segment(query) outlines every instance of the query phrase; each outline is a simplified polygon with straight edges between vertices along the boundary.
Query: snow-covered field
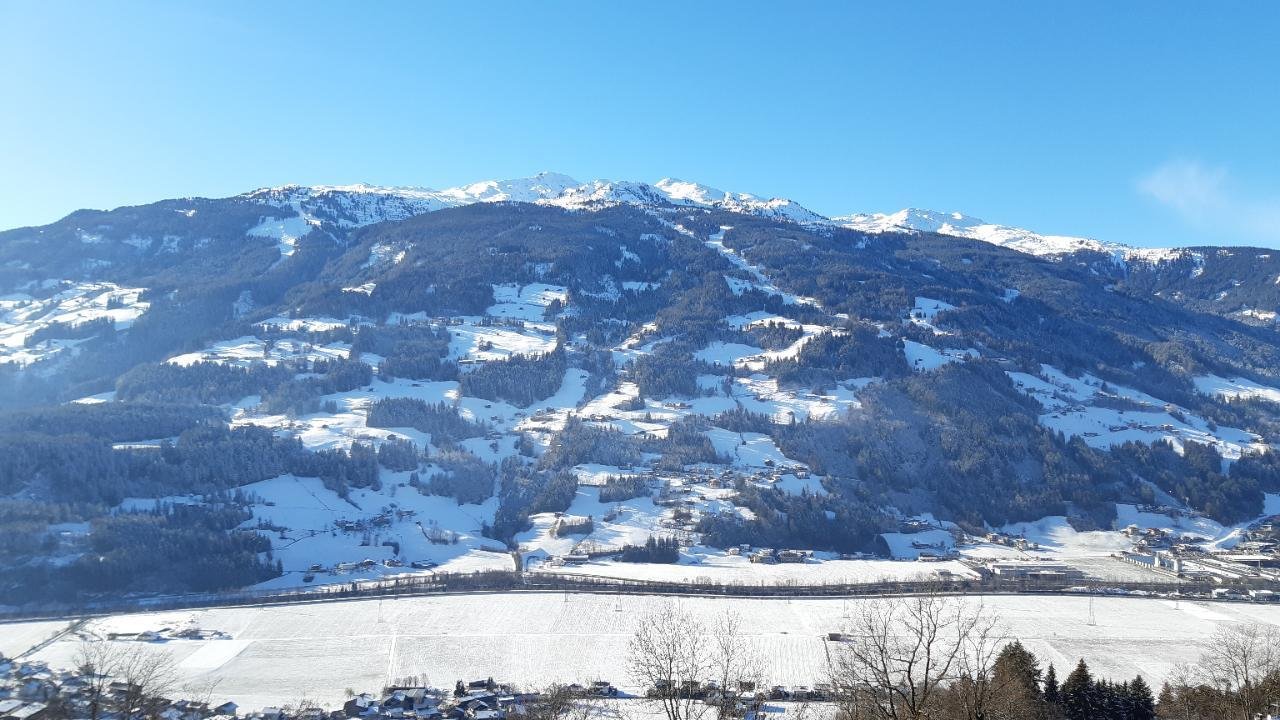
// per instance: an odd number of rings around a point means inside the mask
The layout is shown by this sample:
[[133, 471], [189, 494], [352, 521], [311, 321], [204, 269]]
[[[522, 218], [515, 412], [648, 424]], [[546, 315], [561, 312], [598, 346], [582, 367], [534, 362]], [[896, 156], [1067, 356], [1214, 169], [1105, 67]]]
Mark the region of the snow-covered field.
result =
[[[402, 560], [438, 563], [442, 571], [461, 572], [485, 569], [511, 570], [514, 563], [502, 544], [480, 536], [480, 524], [491, 521], [498, 502], [494, 498], [482, 505], [460, 505], [451, 498], [421, 494], [404, 484], [407, 472], [388, 478], [390, 485], [380, 492], [364, 488], [352, 489], [347, 502], [323, 486], [319, 479], [285, 476], [244, 486], [244, 491], [259, 499], [252, 506], [254, 517], [245, 523], [246, 528], [263, 524], [287, 529], [270, 532], [275, 557], [282, 561], [286, 574], [260, 587], [294, 586], [313, 564], [343, 569], [332, 574], [320, 573], [314, 582], [331, 583], [403, 573], [410, 569], [377, 565], [362, 569], [356, 566], [367, 558], [378, 563], [396, 557], [387, 542], [397, 543]], [[351, 523], [359, 529], [344, 530], [342, 526]]]
[[512, 283], [492, 286], [496, 304], [486, 309], [486, 314], [495, 317], [510, 317], [534, 322], [543, 320], [547, 308], [554, 302], [559, 302], [562, 306], [568, 302], [568, 289], [564, 287], [538, 283], [522, 286]]
[[[310, 361], [340, 359], [346, 359], [350, 352], [350, 344], [340, 342], [317, 345], [300, 340], [283, 339], [270, 344], [254, 336], [244, 336], [214, 343], [204, 350], [171, 357], [167, 362], [178, 365], [187, 366], [200, 362], [211, 362], [242, 366], [247, 366], [257, 363], [272, 365], [291, 360], [305, 360]], [[367, 353], [362, 360], [375, 363], [381, 359]]]
[[1232, 378], [1228, 379], [1213, 375], [1197, 376], [1193, 379], [1196, 389], [1203, 394], [1221, 397], [1228, 399], [1260, 399], [1280, 404], [1280, 388], [1265, 385], [1243, 378]]
[[963, 361], [971, 357], [978, 357], [976, 349], [962, 349], [948, 348], [940, 349], [910, 340], [904, 340], [904, 353], [908, 365], [917, 371], [927, 371], [937, 369], [948, 363]]
[[[1092, 447], [1105, 449], [1131, 441], [1146, 443], [1167, 440], [1179, 449], [1188, 441], [1214, 445], [1226, 461], [1238, 459], [1244, 451], [1266, 448], [1261, 438], [1243, 430], [1215, 425], [1186, 409], [1134, 389], [1107, 383], [1089, 373], [1075, 379], [1050, 366], [1042, 364], [1040, 374], [1013, 372], [1007, 373], [1016, 386], [1039, 402], [1045, 411], [1039, 418], [1042, 425], [1071, 437], [1079, 436]], [[1201, 385], [1202, 393], [1212, 386], [1214, 392], [1221, 394], [1225, 391], [1210, 383]], [[1243, 385], [1238, 385], [1240, 393], [1248, 392]]]
[[[394, 679], [416, 674], [435, 686], [450, 686], [459, 678], [488, 677], [532, 687], [559, 681], [608, 680], [626, 689], [636, 689], [626, 670], [627, 641], [644, 617], [676, 607], [708, 622], [729, 608], [741, 615], [746, 636], [766, 660], [768, 683], [810, 685], [823, 680], [827, 650], [824, 634], [843, 629], [848, 613], [864, 600], [818, 599], [740, 599], [544, 593], [505, 593], [337, 602], [258, 608], [231, 608], [119, 616], [89, 621], [78, 635], [103, 638], [107, 633], [197, 627], [217, 638], [149, 643], [147, 647], [174, 656], [184, 689], [214, 686], [215, 697], [232, 699], [247, 709], [294, 702], [303, 697], [335, 707], [345, 699], [344, 689], [377, 690]], [[973, 599], [1002, 620], [1007, 636], [1021, 640], [1046, 665], [1051, 661], [1061, 674], [1084, 656], [1095, 675], [1123, 680], [1140, 673], [1156, 687], [1177, 663], [1195, 661], [1216, 627], [1247, 622], [1280, 624], [1280, 607], [1151, 599], [1060, 596], [991, 596]], [[0, 626], [1, 648], [12, 654], [48, 636], [49, 622], [32, 628], [22, 624]], [[69, 666], [80, 640], [70, 634], [33, 656], [54, 666]]]
[[75, 349], [81, 340], [52, 336], [28, 347], [28, 339], [36, 332], [59, 326], [75, 326], [86, 322], [109, 319], [117, 330], [125, 330], [149, 308], [149, 303], [139, 300], [145, 289], [122, 287], [108, 282], [90, 283], [63, 282], [45, 286], [44, 292], [35, 294], [17, 293], [0, 296], [0, 364], [29, 365]]
[[54, 621], [41, 621], [28, 623], [0, 624], [0, 655], [7, 657], [12, 657], [24, 652], [64, 630], [68, 626], [68, 622]]
[[977, 573], [958, 561], [920, 562], [881, 560], [839, 560], [826, 557], [795, 564], [753, 564], [747, 557], [727, 555], [713, 548], [694, 546], [683, 553], [682, 564], [674, 565], [627, 563], [610, 560], [594, 561], [572, 566], [546, 568], [549, 572], [637, 580], [697, 584], [760, 585], [835, 585], [903, 581], [928, 581], [942, 579], [941, 573], [949, 573], [952, 578], [977, 578]]

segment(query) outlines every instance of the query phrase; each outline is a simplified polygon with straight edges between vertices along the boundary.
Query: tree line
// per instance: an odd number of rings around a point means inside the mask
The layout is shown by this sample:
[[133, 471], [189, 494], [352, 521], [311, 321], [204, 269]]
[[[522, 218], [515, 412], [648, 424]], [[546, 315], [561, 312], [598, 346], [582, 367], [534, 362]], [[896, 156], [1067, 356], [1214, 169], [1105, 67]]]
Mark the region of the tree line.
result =
[[[1207, 642], [1199, 662], [1178, 667], [1156, 695], [1141, 675], [1121, 681], [1096, 677], [1082, 658], [1060, 683], [1053, 664], [1046, 666], [1019, 640], [1009, 636], [998, 615], [971, 601], [930, 593], [902, 597], [861, 600], [847, 614], [842, 628], [825, 639], [825, 672], [814, 692], [833, 707], [836, 720], [1219, 720], [1255, 720], [1280, 707], [1280, 631], [1268, 624], [1223, 624]], [[768, 695], [769, 660], [744, 629], [741, 617], [731, 610], [706, 621], [673, 604], [640, 619], [628, 648], [628, 672], [658, 714], [668, 720], [738, 717]], [[787, 715], [812, 713], [805, 699]]]

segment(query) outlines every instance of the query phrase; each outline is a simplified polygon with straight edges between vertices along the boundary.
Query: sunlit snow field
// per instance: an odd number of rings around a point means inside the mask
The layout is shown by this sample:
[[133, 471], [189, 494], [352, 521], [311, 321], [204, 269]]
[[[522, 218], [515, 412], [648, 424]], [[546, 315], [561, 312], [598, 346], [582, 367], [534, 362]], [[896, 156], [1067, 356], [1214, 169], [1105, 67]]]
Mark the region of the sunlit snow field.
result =
[[[224, 638], [147, 643], [146, 648], [173, 653], [185, 688], [214, 686], [214, 696], [236, 700], [244, 709], [294, 702], [303, 697], [333, 706], [344, 701], [344, 689], [377, 690], [394, 679], [417, 674], [436, 686], [451, 686], [457, 679], [485, 677], [532, 687], [554, 682], [605, 679], [631, 691], [637, 689], [626, 673], [626, 645], [639, 620], [649, 614], [678, 607], [708, 622], [729, 608], [742, 615], [746, 635], [767, 660], [768, 683], [811, 685], [824, 679], [826, 633], [840, 630], [860, 599], [727, 599], [544, 593], [510, 593], [335, 602], [261, 608], [214, 609], [120, 616], [89, 621], [80, 633], [86, 636], [190, 627], [227, 634]], [[973, 600], [1001, 618], [1009, 636], [1018, 638], [1046, 664], [1052, 662], [1062, 673], [1083, 656], [1096, 675], [1121, 679], [1140, 674], [1157, 687], [1176, 663], [1196, 660], [1207, 637], [1219, 626], [1247, 622], [1280, 623], [1280, 607], [1131, 598], [1036, 596], [994, 596]], [[0, 652], [14, 655], [53, 633], [56, 624], [0, 625]], [[69, 666], [80, 640], [70, 634], [33, 655], [53, 666]]]

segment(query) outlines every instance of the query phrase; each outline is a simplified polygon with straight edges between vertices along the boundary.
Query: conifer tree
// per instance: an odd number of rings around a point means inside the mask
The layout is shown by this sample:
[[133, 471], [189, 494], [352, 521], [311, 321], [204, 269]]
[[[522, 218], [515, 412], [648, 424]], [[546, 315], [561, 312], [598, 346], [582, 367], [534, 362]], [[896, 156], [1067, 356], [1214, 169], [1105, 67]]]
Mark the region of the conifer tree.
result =
[[1159, 713], [1159, 717], [1173, 718], [1178, 710], [1178, 698], [1173, 688], [1169, 682], [1165, 681], [1162, 685], [1157, 706]]
[[[1129, 720], [1155, 720], [1156, 716], [1154, 698], [1150, 687], [1139, 674], [1128, 686], [1131, 703], [1129, 713]], [[1165, 693], [1162, 689], [1162, 698]]]
[[998, 680], [1016, 683], [1026, 688], [1034, 689], [1038, 693], [1040, 670], [1035, 656], [1024, 647], [1020, 641], [1014, 640], [1006, 645], [1001, 651], [994, 664], [994, 671]]
[[1045, 674], [1043, 688], [1043, 694], [1045, 701], [1051, 704], [1058, 704], [1060, 700], [1059, 693], [1059, 687], [1054, 666], [1050, 663]]
[[1068, 720], [1098, 720], [1097, 709], [1097, 689], [1086, 663], [1082, 658], [1075, 668], [1062, 684], [1060, 691], [1060, 702]]
[[1045, 705], [1040, 689], [1040, 669], [1036, 657], [1018, 641], [1014, 640], [1005, 645], [993, 663], [992, 676], [996, 697], [996, 705], [1006, 712], [1016, 711], [1029, 720], [1044, 716]]

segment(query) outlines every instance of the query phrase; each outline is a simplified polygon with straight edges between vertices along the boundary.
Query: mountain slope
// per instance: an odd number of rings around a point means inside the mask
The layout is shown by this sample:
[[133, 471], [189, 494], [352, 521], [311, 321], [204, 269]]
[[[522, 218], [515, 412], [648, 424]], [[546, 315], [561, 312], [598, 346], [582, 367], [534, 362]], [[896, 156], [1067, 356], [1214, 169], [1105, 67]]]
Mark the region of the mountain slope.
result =
[[[316, 564], [338, 577], [376, 577], [414, 559], [473, 569], [494, 549], [513, 548], [531, 563], [571, 552], [619, 551], [657, 537], [676, 537], [683, 562], [727, 562], [723, 548], [744, 544], [846, 552], [875, 550], [909, 523], [934, 522], [984, 535], [987, 528], [1065, 516], [1078, 528], [1110, 528], [1120, 504], [1177, 504], [1164, 512], [1203, 513], [1226, 524], [1255, 518], [1279, 486], [1280, 334], [1192, 307], [1187, 291], [1247, 269], [1252, 251], [1197, 249], [1146, 270], [1092, 249], [1056, 256], [1019, 252], [995, 242], [890, 226], [849, 228], [814, 219], [796, 206], [679, 182], [578, 184], [560, 175], [441, 191], [368, 187], [276, 188], [221, 200], [178, 200], [102, 213], [83, 211], [52, 225], [0, 234], [0, 256], [8, 262], [0, 398], [13, 410], [0, 416], [0, 493], [9, 544], [0, 555], [11, 580], [0, 600], [97, 591], [214, 589], [259, 583], [298, 585]], [[90, 523], [98, 565], [74, 545], [59, 565], [40, 547], [46, 527], [63, 520]], [[203, 573], [175, 572], [196, 531], [208, 550]], [[132, 538], [156, 538], [152, 565]], [[127, 513], [165, 498], [158, 515]]]

